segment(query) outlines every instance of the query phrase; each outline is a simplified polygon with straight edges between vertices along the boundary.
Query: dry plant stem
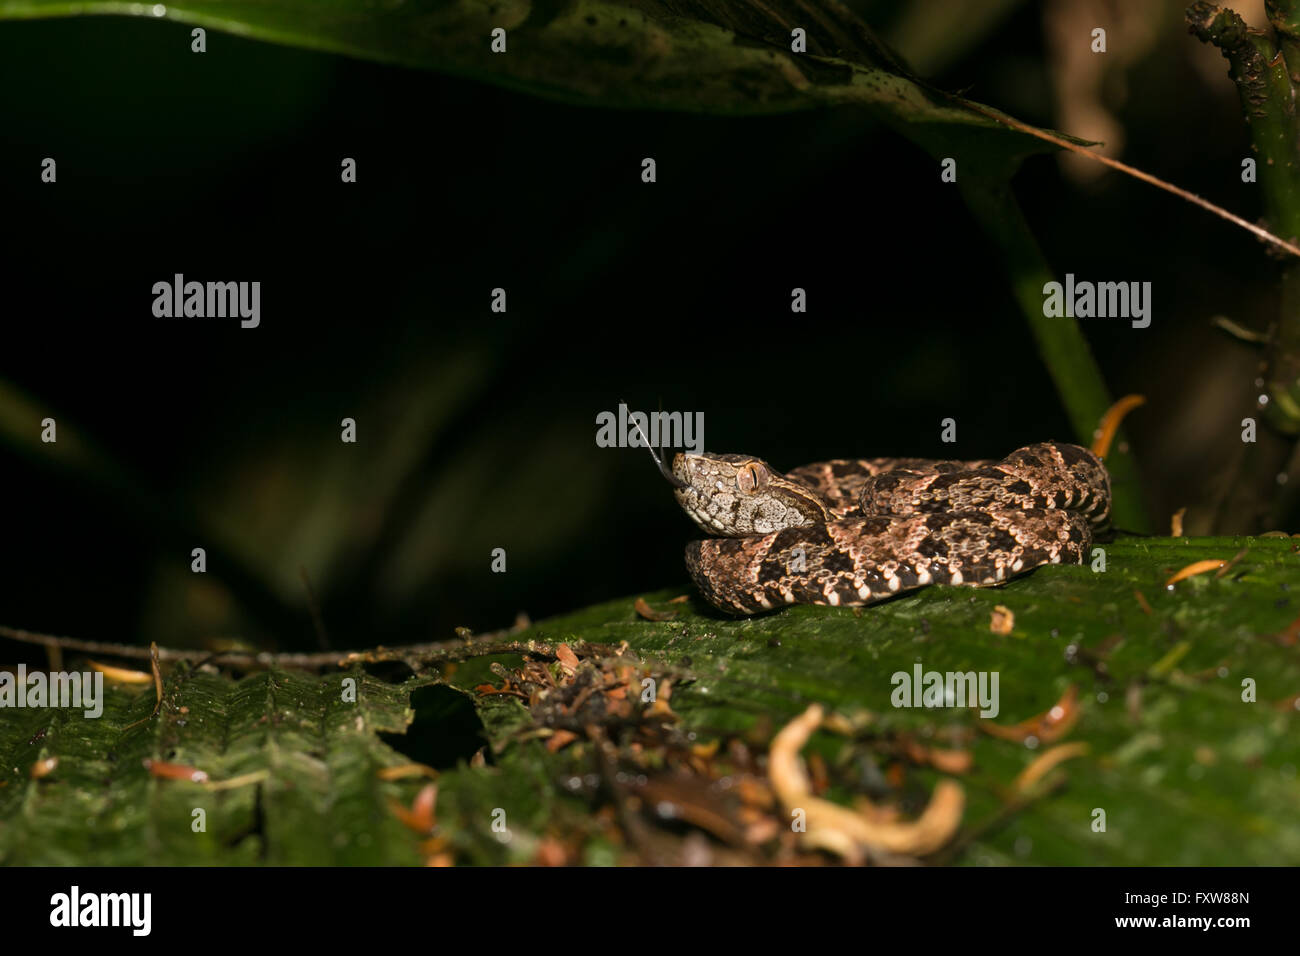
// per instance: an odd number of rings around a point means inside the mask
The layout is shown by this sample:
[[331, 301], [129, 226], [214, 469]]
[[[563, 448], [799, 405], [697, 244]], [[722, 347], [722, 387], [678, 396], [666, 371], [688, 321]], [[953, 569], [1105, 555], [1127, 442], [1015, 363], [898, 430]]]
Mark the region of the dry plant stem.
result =
[[[1267, 223], [1281, 236], [1292, 238], [1300, 234], [1300, 127], [1297, 120], [1292, 78], [1300, 72], [1296, 4], [1291, 0], [1268, 0], [1268, 14], [1278, 38], [1279, 47], [1263, 32], [1249, 28], [1238, 14], [1201, 0], [1187, 9], [1188, 28], [1196, 37], [1217, 47], [1229, 63], [1229, 75], [1236, 85], [1258, 163], [1257, 171]], [[1294, 441], [1260, 427], [1255, 443], [1245, 443], [1237, 454], [1216, 510], [1213, 530], [1223, 533], [1255, 532], [1284, 519], [1288, 498], [1279, 495], [1278, 474], [1283, 474], [1294, 451]], [[1282, 276], [1282, 311], [1270, 337], [1265, 389], [1270, 402], [1263, 410], [1270, 422], [1289, 434], [1300, 430], [1300, 272], [1300, 268], [1291, 263]], [[1243, 409], [1243, 417], [1262, 418], [1258, 409]]]
[[[546, 642], [509, 639], [509, 629], [463, 639], [370, 650], [283, 654], [234, 652], [214, 654], [202, 649], [157, 649], [158, 661], [194, 661], [209, 659], [228, 667], [243, 669], [275, 667], [293, 669], [316, 670], [345, 666], [350, 662], [415, 661], [424, 666], [461, 661], [496, 654], [526, 654], [554, 657], [554, 647]], [[0, 637], [26, 643], [81, 653], [129, 659], [150, 659], [150, 649], [134, 645], [118, 644], [49, 635], [0, 626]]]
[[1220, 9], [1203, 0], [1190, 6], [1186, 14], [1189, 30], [1200, 39], [1216, 46], [1228, 61], [1230, 76], [1237, 87], [1254, 151], [1258, 156], [1258, 181], [1263, 192], [1266, 217], [1272, 228], [1284, 238], [1293, 239], [1300, 233], [1300, 184], [1298, 173], [1296, 112], [1287, 62], [1265, 33], [1249, 28], [1235, 11]]

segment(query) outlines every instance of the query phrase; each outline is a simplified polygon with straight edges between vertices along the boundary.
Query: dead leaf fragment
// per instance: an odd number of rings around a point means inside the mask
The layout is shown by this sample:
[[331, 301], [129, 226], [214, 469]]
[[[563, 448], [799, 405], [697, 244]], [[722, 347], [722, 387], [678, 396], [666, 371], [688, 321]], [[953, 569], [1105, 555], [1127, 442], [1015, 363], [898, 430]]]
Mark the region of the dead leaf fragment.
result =
[[1153, 613], [1152, 609], [1148, 601], [1140, 590], [1134, 589], [1133, 594], [1143, 613], [1149, 616]]
[[538, 844], [536, 854], [533, 861], [534, 865], [550, 867], [561, 867], [569, 864], [569, 853], [563, 843], [556, 838], [547, 836], [541, 839]]
[[92, 669], [104, 674], [106, 680], [117, 683], [130, 684], [148, 684], [154, 679], [151, 673], [115, 667], [92, 660], [86, 661]]
[[1171, 588], [1175, 584], [1190, 577], [1222, 568], [1228, 563], [1224, 560], [1208, 559], [1195, 562], [1181, 569], [1169, 578], [1165, 583], [1166, 588]]
[[677, 615], [677, 611], [665, 612], [658, 612], [652, 609], [644, 598], [637, 598], [633, 605], [637, 614], [644, 619], [653, 622], [660, 622], [674, 619]]
[[560, 644], [556, 649], [556, 658], [562, 668], [570, 677], [574, 675], [579, 665], [579, 660], [572, 650], [565, 644]]

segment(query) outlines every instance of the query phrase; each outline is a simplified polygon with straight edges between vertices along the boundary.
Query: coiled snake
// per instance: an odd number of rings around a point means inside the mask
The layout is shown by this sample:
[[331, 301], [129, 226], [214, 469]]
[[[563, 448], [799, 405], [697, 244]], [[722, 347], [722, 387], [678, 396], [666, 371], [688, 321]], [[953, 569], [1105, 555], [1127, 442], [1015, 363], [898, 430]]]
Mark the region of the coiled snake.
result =
[[733, 614], [753, 614], [796, 603], [847, 606], [864, 605], [931, 584], [990, 586], [1045, 564], [1084, 563], [1095, 532], [1109, 525], [1110, 480], [1101, 461], [1086, 448], [1049, 441], [1020, 448], [1001, 461], [935, 461], [920, 459], [836, 460], [804, 466], [782, 474], [757, 457], [728, 454], [677, 454], [665, 475], [674, 484], [677, 501], [698, 526], [714, 537], [687, 545], [686, 565], [699, 590], [717, 608]]

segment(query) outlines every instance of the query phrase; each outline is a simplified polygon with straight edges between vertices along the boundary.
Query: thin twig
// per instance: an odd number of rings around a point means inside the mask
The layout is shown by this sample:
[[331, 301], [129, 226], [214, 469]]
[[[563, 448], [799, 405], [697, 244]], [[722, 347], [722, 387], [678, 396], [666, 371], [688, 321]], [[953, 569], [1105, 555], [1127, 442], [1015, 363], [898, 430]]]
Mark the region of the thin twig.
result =
[[1300, 247], [1276, 235], [1262, 227], [1230, 212], [1189, 191], [1129, 165], [1074, 143], [1063, 137], [1022, 122], [1010, 116], [952, 94], [945, 94], [954, 101], [975, 112], [1018, 131], [1078, 154], [1085, 156], [1188, 201], [1254, 234], [1261, 239], [1278, 247], [1300, 258]]
[[[193, 661], [218, 660], [227, 667], [241, 668], [262, 667], [315, 670], [358, 663], [414, 660], [426, 665], [459, 661], [496, 654], [524, 653], [553, 657], [553, 646], [543, 641], [509, 639], [515, 629], [505, 629], [472, 637], [391, 648], [381, 647], [367, 650], [276, 654], [268, 652], [254, 653], [235, 651], [214, 653], [203, 649], [157, 649], [157, 661]], [[20, 642], [88, 654], [130, 659], [150, 659], [151, 649], [133, 645], [101, 642], [44, 634], [0, 626], [0, 637]]]

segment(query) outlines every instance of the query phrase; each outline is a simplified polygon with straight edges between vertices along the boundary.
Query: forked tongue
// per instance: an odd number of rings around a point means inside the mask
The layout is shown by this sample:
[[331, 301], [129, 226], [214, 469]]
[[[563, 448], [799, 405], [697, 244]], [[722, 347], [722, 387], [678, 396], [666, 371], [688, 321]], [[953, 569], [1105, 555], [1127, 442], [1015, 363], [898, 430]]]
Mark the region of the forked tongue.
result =
[[[658, 469], [665, 479], [677, 489], [686, 489], [690, 487], [687, 483], [675, 476], [658, 454], [636, 419], [632, 417], [632, 422], [645, 446], [651, 455]], [[626, 406], [625, 402], [621, 403]]]

